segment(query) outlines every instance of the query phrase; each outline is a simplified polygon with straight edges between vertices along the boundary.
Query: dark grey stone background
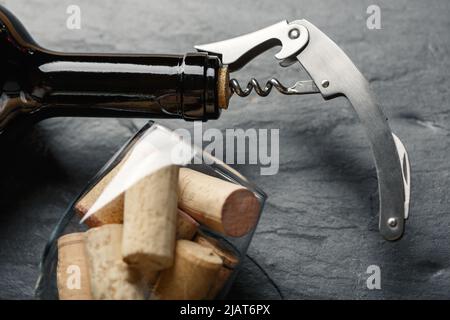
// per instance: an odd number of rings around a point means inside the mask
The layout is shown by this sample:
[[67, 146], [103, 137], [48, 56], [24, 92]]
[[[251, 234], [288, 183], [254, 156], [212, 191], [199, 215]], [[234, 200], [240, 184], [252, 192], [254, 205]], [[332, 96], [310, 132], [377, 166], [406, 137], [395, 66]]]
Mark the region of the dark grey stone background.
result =
[[[324, 102], [320, 96], [288, 97], [273, 93], [268, 99], [253, 95], [245, 99], [234, 97], [229, 110], [217, 121], [208, 123], [206, 127], [229, 128], [280, 128], [280, 172], [274, 176], [259, 176], [259, 166], [239, 166], [240, 170], [264, 189], [270, 197], [248, 254], [261, 265], [287, 299], [450, 298], [450, 281], [449, 130], [450, 4], [449, 0], [349, 1], [174, 1], [2, 0], [24, 23], [39, 44], [57, 50], [103, 52], [181, 53], [192, 51], [193, 45], [224, 39], [261, 28], [285, 19], [306, 18], [319, 27], [342, 47], [370, 81], [390, 120], [391, 127], [406, 144], [412, 165], [412, 206], [405, 236], [395, 243], [383, 241], [377, 230], [377, 189], [375, 169], [364, 133], [350, 106], [342, 99]], [[43, 247], [58, 218], [87, 181], [144, 121], [60, 118], [43, 121], [30, 130], [16, 150], [9, 152], [2, 149], [2, 157], [9, 156], [16, 165], [2, 175], [0, 198], [0, 298], [31, 298]], [[230, 298], [280, 298], [272, 284], [251, 261], [247, 260], [230, 294]], [[300, 77], [295, 68], [285, 69], [278, 67], [273, 57], [274, 49], [240, 72], [237, 79], [244, 81], [253, 75], [262, 81], [274, 75], [287, 84]], [[74, 31], [65, 28], [66, 9], [69, 4], [78, 4], [82, 11], [82, 30]], [[366, 25], [366, 7], [374, 3], [381, 7], [382, 30], [367, 30]], [[370, 291], [366, 287], [366, 268], [373, 264], [380, 265], [382, 274], [382, 289]], [[193, 124], [180, 121], [161, 121], [173, 128], [180, 126], [190, 128]]]

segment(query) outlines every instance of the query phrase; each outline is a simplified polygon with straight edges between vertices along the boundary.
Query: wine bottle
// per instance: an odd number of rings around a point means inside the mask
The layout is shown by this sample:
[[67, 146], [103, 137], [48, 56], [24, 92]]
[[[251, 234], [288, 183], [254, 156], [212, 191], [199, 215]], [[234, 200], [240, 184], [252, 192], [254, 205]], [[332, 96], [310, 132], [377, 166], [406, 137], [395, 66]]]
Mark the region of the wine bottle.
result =
[[182, 55], [126, 54], [98, 54], [60, 53], [42, 48], [35, 42], [17, 18], [5, 8], [0, 6], [0, 129], [0, 135], [21, 123], [28, 123], [54, 116], [129, 117], [162, 118], [182, 118], [188, 120], [200, 120], [217, 119], [220, 114], [218, 83], [222, 67], [219, 58], [202, 53], [190, 53]]

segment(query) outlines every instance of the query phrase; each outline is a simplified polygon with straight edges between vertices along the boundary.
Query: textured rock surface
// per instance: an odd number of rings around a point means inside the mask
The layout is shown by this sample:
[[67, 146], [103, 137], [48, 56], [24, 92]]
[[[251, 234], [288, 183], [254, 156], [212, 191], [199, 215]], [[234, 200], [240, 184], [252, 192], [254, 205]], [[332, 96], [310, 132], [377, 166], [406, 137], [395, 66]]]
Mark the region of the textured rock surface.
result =
[[[119, 1], [112, 6], [110, 1], [0, 0], [21, 19], [38, 42], [49, 48], [68, 51], [157, 52], [180, 53], [192, 51], [192, 45], [223, 39], [260, 28], [285, 19], [307, 18], [337, 42], [347, 53], [370, 81], [390, 120], [391, 126], [408, 148], [412, 165], [412, 205], [405, 235], [401, 241], [391, 243], [383, 241], [377, 230], [377, 187], [375, 170], [363, 130], [349, 105], [341, 99], [324, 102], [319, 96], [287, 97], [276, 94], [264, 99], [253, 95], [246, 99], [233, 98], [231, 108], [217, 121], [208, 123], [206, 127], [229, 128], [280, 128], [280, 172], [274, 176], [260, 176], [258, 166], [238, 166], [240, 170], [264, 189], [270, 197], [248, 255], [261, 265], [286, 298], [450, 298], [450, 206], [448, 192], [450, 185], [449, 105], [450, 93], [448, 76], [450, 47], [449, 28], [450, 2], [446, 0], [380, 1], [382, 30], [366, 29], [366, 9], [373, 1], [169, 1]], [[60, 119], [47, 120], [36, 125], [8, 157], [15, 165], [1, 176], [0, 188], [0, 298], [31, 298], [42, 250], [51, 230], [64, 210], [86, 182], [144, 121], [140, 120], [90, 119]], [[230, 294], [230, 298], [280, 298], [274, 286], [248, 258]], [[244, 81], [253, 75], [262, 81], [274, 75], [287, 83], [299, 77], [295, 69], [283, 70], [275, 64], [271, 51], [240, 72], [239, 80]], [[69, 4], [78, 4], [82, 11], [82, 29], [76, 31], [65, 29], [66, 9]], [[382, 291], [366, 289], [367, 267], [373, 264], [380, 265], [382, 274]], [[191, 128], [192, 124], [179, 121], [162, 121], [169, 126]]]

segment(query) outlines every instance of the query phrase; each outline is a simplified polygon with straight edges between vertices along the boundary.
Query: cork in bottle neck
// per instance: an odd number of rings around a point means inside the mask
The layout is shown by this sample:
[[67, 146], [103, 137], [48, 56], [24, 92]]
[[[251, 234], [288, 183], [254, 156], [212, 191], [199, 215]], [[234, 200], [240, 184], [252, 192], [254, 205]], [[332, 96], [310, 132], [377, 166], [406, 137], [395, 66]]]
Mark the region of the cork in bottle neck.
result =
[[232, 94], [229, 84], [230, 77], [229, 76], [229, 71], [227, 66], [223, 66], [219, 68], [218, 73], [218, 81], [217, 85], [218, 93], [218, 105], [220, 109], [227, 109], [229, 104], [229, 100]]

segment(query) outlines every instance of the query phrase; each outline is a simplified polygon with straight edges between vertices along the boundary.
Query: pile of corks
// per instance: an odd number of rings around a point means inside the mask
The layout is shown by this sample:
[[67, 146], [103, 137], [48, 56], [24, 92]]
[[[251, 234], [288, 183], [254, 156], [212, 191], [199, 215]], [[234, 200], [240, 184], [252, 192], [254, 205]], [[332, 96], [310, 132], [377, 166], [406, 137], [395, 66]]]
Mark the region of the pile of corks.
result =
[[[261, 206], [254, 193], [242, 186], [189, 169], [172, 165], [161, 169], [142, 179], [86, 220], [89, 231], [67, 234], [58, 239], [57, 287], [60, 299], [90, 300], [97, 299], [214, 299], [224, 286], [239, 261], [237, 254], [222, 245], [220, 241], [199, 231], [199, 225], [226, 236], [241, 237], [254, 228], [257, 222]], [[85, 215], [121, 167], [120, 163], [106, 175], [86, 194], [75, 204], [76, 211], [81, 217]]]

